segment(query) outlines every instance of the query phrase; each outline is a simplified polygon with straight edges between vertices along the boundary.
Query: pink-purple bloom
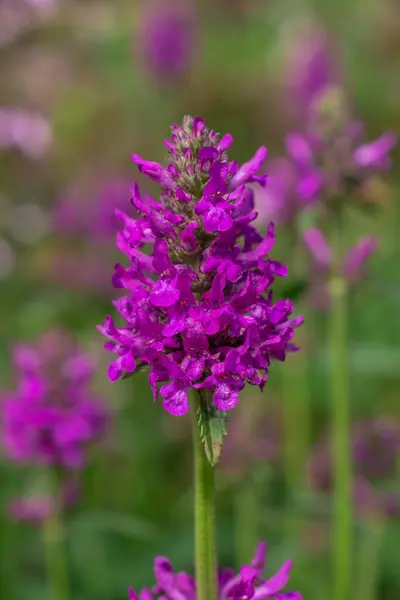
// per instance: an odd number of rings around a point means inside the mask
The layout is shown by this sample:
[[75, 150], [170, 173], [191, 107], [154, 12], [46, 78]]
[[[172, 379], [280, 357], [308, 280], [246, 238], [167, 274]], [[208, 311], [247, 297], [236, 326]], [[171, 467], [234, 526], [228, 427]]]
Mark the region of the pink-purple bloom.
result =
[[114, 177], [98, 182], [94, 187], [92, 182], [80, 182], [72, 185], [65, 189], [52, 211], [52, 227], [58, 243], [54, 255], [52, 267], [52, 277], [61, 284], [80, 290], [86, 290], [106, 295], [109, 299], [113, 287], [104, 275], [104, 264], [113, 258], [115, 251], [115, 238], [116, 218], [114, 212], [116, 208], [123, 208], [129, 200], [130, 196], [129, 188], [131, 183], [123, 177]]
[[298, 32], [293, 34], [288, 46], [287, 66], [285, 72], [286, 79], [285, 92], [285, 97], [290, 103], [289, 108], [299, 122], [308, 116], [310, 108], [315, 101], [324, 91], [334, 85], [339, 83], [341, 78], [331, 41], [324, 28], [320, 26], [312, 20], [308, 19], [301, 24]]
[[57, 499], [56, 496], [60, 495], [59, 501], [61, 501], [63, 511], [70, 509], [76, 504], [80, 494], [80, 488], [76, 481], [66, 481], [62, 483], [61, 489], [54, 493], [43, 493], [39, 495], [26, 495], [13, 499], [8, 506], [8, 513], [13, 520], [37, 525], [49, 518], [57, 510], [56, 503]]
[[[391, 516], [398, 514], [400, 506], [400, 496], [398, 492], [388, 489], [385, 484], [395, 475], [400, 452], [400, 426], [393, 418], [384, 415], [374, 419], [369, 419], [358, 422], [353, 426], [351, 437], [351, 451], [353, 478], [352, 483], [353, 500], [360, 514], [376, 513]], [[315, 489], [326, 492], [332, 490], [333, 480], [331, 449], [329, 443], [325, 439], [317, 445], [310, 459], [309, 468], [311, 483]]]
[[4, 151], [8, 150], [17, 149], [29, 158], [34, 159], [38, 159], [43, 157], [49, 149], [52, 141], [52, 132], [49, 122], [42, 116], [34, 112], [18, 108], [4, 107], [0, 107], [0, 150]]
[[[263, 576], [266, 560], [266, 544], [262, 542], [257, 545], [255, 554], [250, 565], [241, 566], [238, 575], [231, 569], [222, 569], [218, 574], [218, 600], [263, 600], [267, 599], [276, 600], [302, 600], [301, 594], [297, 592], [283, 592], [289, 580], [289, 575], [292, 565], [290, 560], [284, 563], [277, 573], [267, 579]], [[129, 600], [196, 600], [196, 582], [192, 576], [184, 572], [175, 572], [169, 560], [164, 557], [156, 557], [154, 563], [154, 571], [156, 583], [152, 588], [144, 588], [137, 594], [131, 587], [129, 591]]]
[[372, 142], [367, 142], [363, 124], [352, 117], [343, 77], [339, 72], [338, 64], [334, 57], [337, 53], [331, 44], [326, 31], [311, 20], [299, 36], [295, 35], [289, 62], [287, 89], [291, 92], [287, 96], [296, 115], [297, 127], [301, 127], [300, 131], [291, 132], [286, 139], [286, 150], [297, 175], [296, 191], [300, 199], [307, 202], [323, 199], [325, 204], [333, 202], [333, 207], [344, 201], [348, 202], [348, 195], [372, 176], [383, 171], [387, 171], [391, 166], [390, 154], [397, 142], [397, 135], [388, 131]]
[[140, 172], [159, 184], [161, 191], [159, 201], [141, 194], [137, 184], [132, 189], [133, 215], [116, 210], [121, 226], [117, 236], [117, 246], [129, 259], [128, 267], [116, 264], [113, 282], [115, 287], [125, 290], [125, 295], [114, 303], [125, 324], [119, 328], [109, 315], [99, 330], [110, 339], [104, 347], [117, 355], [108, 372], [112, 381], [145, 365], [150, 366], [149, 382], [155, 399], [161, 394], [165, 409], [175, 415], [183, 415], [188, 409], [187, 388], [212, 390], [216, 408], [223, 411], [234, 407], [246, 382], [263, 388], [267, 380], [271, 359], [284, 360], [286, 352], [297, 349], [291, 342], [295, 328], [302, 323], [302, 317], [292, 318], [293, 304], [288, 300], [273, 301], [271, 287], [276, 276], [286, 277], [287, 267], [268, 257], [276, 239], [272, 222], [264, 239], [252, 225], [258, 214], [254, 211], [253, 191], [247, 184], [265, 185], [266, 176], [257, 175], [267, 154], [265, 147], [260, 148], [252, 159], [240, 167], [235, 161], [229, 161], [227, 152], [234, 141], [229, 134], [222, 136], [206, 128], [203, 119], [186, 117], [182, 126], [173, 125], [171, 139], [165, 142], [170, 163], [165, 167], [136, 155], [132, 157]]
[[87, 445], [104, 435], [107, 420], [105, 408], [101, 401], [92, 394], [89, 388], [95, 366], [90, 357], [80, 351], [66, 334], [59, 331], [54, 331], [44, 335], [34, 347], [19, 343], [13, 350], [13, 361], [17, 371], [16, 391], [7, 393], [1, 403], [2, 416], [1, 423], [2, 441], [9, 459], [17, 462], [48, 465], [58, 469], [73, 470], [81, 468], [85, 463]]
[[130, 182], [125, 177], [114, 177], [97, 183], [93, 191], [93, 186], [78, 184], [72, 185], [65, 190], [54, 207], [52, 216], [54, 233], [70, 238], [82, 236], [101, 243], [108, 239], [114, 239], [115, 235], [116, 220], [114, 212], [116, 208], [123, 208], [129, 200], [130, 196], [129, 189]]
[[188, 70], [192, 61], [196, 35], [195, 18], [190, 1], [185, 3], [181, 0], [172, 0], [168, 2], [163, 2], [159, 0], [150, 0], [139, 16], [137, 31], [137, 46], [141, 61], [148, 73], [160, 80], [173, 80], [179, 77]]
[[[329, 304], [329, 291], [327, 285], [332, 274], [333, 254], [332, 249], [321, 230], [313, 227], [305, 230], [302, 236], [302, 240], [309, 252], [311, 257], [310, 298], [312, 303], [315, 307], [324, 308]], [[341, 264], [339, 270], [340, 275], [346, 280], [349, 285], [353, 285], [362, 279], [365, 273], [366, 264], [370, 256], [374, 254], [378, 247], [378, 240], [371, 236], [367, 236], [360, 239], [355, 245], [351, 247]]]
[[342, 115], [336, 115], [332, 114], [331, 121], [339, 120], [339, 127], [334, 123], [330, 126], [333, 131], [323, 131], [316, 123], [311, 120], [308, 131], [304, 133], [292, 133], [287, 136], [286, 147], [289, 156], [296, 169], [298, 178], [297, 191], [299, 197], [308, 202], [322, 198], [336, 206], [338, 201], [373, 176], [383, 171], [389, 170], [391, 163], [390, 154], [397, 142], [397, 136], [389, 131], [372, 142], [366, 142], [364, 136], [364, 128], [361, 123], [348, 122], [340, 126]]

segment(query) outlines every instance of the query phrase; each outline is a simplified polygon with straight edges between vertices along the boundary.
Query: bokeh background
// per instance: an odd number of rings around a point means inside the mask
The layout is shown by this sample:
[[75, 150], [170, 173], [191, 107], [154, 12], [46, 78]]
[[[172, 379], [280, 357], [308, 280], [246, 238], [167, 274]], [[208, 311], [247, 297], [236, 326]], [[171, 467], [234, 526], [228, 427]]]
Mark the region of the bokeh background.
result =
[[[152, 565], [154, 555], [168, 555], [178, 569], [192, 571], [193, 550], [190, 418], [174, 418], [152, 401], [145, 373], [111, 385], [106, 374], [108, 357], [96, 327], [113, 310], [111, 277], [117, 257], [111, 209], [129, 206], [129, 188], [138, 177], [130, 158], [132, 151], [153, 160], [163, 160], [163, 141], [169, 134], [169, 126], [185, 114], [200, 115], [217, 131], [234, 134], [234, 158], [243, 162], [265, 143], [272, 158], [283, 155], [285, 135], [296, 126], [296, 99], [289, 90], [300, 37], [306, 44], [315, 25], [324, 29], [353, 111], [365, 123], [368, 140], [387, 130], [400, 130], [400, 19], [396, 0], [336, 0], [201, 0], [179, 6], [178, 19], [169, 23], [171, 2], [127, 0], [0, 0], [0, 388], [12, 391], [15, 381], [9, 346], [17, 341], [34, 342], [42, 333], [56, 326], [66, 327], [98, 362], [93, 388], [108, 406], [111, 422], [108, 438], [89, 453], [83, 475], [80, 499], [66, 515], [65, 530], [71, 600], [115, 600], [126, 597], [128, 584], [139, 587], [153, 582]], [[307, 600], [330, 598], [330, 494], [317, 492], [310, 475], [310, 463], [324, 455], [318, 444], [329, 438], [330, 416], [327, 334], [329, 314], [317, 310], [285, 282], [278, 290], [292, 294], [307, 322], [297, 336], [303, 353], [272, 369], [264, 394], [247, 389], [229, 424], [229, 433], [218, 475], [218, 546], [221, 565], [234, 565], [247, 558], [257, 539], [268, 539], [270, 569], [290, 556], [295, 564], [290, 588], [300, 590]], [[369, 263], [367, 276], [355, 287], [349, 300], [348, 349], [352, 422], [381, 419], [392, 432], [398, 428], [400, 379], [400, 236], [400, 184], [399, 153], [395, 151], [393, 168], [386, 178], [374, 180], [366, 192], [380, 208], [372, 213], [354, 212], [346, 226], [348, 244], [365, 234], [377, 236], [381, 244]], [[355, 499], [352, 599], [357, 600], [398, 600], [400, 596], [400, 504], [399, 465], [378, 491], [368, 479], [366, 503]], [[0, 453], [0, 596], [12, 600], [44, 600], [48, 595], [41, 523], [11, 519], [8, 508], [14, 496], [28, 495], [40, 488], [40, 471], [17, 465]], [[283, 225], [278, 228], [274, 256], [305, 276], [308, 255], [290, 254]], [[368, 494], [390, 493], [390, 510], [385, 508]], [[375, 444], [370, 455], [386, 463], [385, 445]], [[140, 179], [143, 190], [156, 190]]]

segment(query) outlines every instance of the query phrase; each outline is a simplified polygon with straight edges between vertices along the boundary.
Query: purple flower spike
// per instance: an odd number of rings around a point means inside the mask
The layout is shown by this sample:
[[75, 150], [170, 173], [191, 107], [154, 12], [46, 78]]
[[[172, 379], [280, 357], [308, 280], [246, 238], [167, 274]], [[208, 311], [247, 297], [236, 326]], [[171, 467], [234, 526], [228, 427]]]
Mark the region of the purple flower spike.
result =
[[5, 398], [2, 403], [2, 433], [3, 443], [11, 459], [20, 462], [49, 464], [68, 469], [79, 469], [85, 463], [85, 448], [88, 442], [103, 435], [106, 422], [106, 414], [101, 402], [91, 396], [87, 388], [95, 366], [86, 356], [80, 353], [69, 338], [63, 333], [55, 331], [43, 336], [36, 348], [19, 345], [14, 350], [15, 363], [19, 372], [18, 384], [16, 393]]
[[[251, 565], [243, 565], [236, 575], [232, 569], [221, 569], [218, 574], [218, 600], [272, 600], [302, 600], [301, 594], [297, 592], [281, 592], [288, 582], [291, 565], [291, 561], [287, 561], [275, 575], [268, 579], [263, 579], [265, 547], [265, 543], [261, 543], [256, 552], [256, 556]], [[183, 572], [175, 572], [169, 560], [164, 557], [156, 557], [154, 564], [154, 569], [156, 584], [150, 589], [144, 587], [138, 596], [131, 587], [128, 591], [129, 600], [196, 600], [196, 583], [191, 576]]]
[[289, 302], [273, 303], [271, 288], [275, 278], [287, 276], [287, 267], [269, 257], [275, 243], [275, 230], [271, 222], [264, 240], [251, 225], [255, 219], [253, 186], [261, 187], [266, 181], [258, 173], [268, 152], [262, 146], [250, 161], [241, 166], [229, 160], [227, 152], [234, 142], [231, 135], [222, 136], [207, 128], [202, 118], [185, 117], [181, 125], [173, 125], [171, 138], [165, 144], [170, 162], [166, 167], [133, 154], [133, 160], [142, 174], [159, 184], [161, 190], [159, 199], [142, 197], [136, 184], [131, 191], [135, 213], [131, 216], [118, 212], [121, 229], [116, 242], [130, 261], [130, 266], [115, 265], [114, 287], [126, 289], [125, 296], [114, 304], [125, 324], [117, 328], [109, 317], [99, 330], [110, 339], [105, 344], [106, 350], [117, 354], [108, 374], [113, 381], [126, 372], [133, 372], [137, 365], [150, 367], [149, 380], [156, 400], [161, 395], [165, 410], [178, 417], [188, 410], [188, 388], [209, 390], [213, 409], [226, 412], [236, 405], [246, 382], [264, 388], [272, 359], [283, 360], [286, 352], [294, 348], [291, 340], [302, 319], [290, 319], [294, 306]]
[[[400, 427], [396, 420], [388, 416], [382, 416], [377, 419], [358, 422], [353, 426], [351, 438], [352, 468], [353, 475], [352, 488], [353, 501], [359, 514], [368, 515], [379, 518], [383, 516], [394, 517], [398, 515], [400, 508], [400, 494], [396, 491], [388, 490], [383, 484], [396, 476], [396, 470], [400, 452]], [[322, 440], [317, 446], [311, 456], [309, 465], [311, 483], [315, 489], [325, 492], [331, 491], [333, 483], [331, 448], [328, 440]]]
[[[90, 357], [82, 353], [68, 335], [61, 331], [51, 331], [40, 338], [36, 346], [16, 345], [12, 353], [17, 373], [16, 389], [1, 399], [1, 440], [8, 458], [15, 462], [33, 465], [44, 465], [54, 468], [64, 476], [57, 493], [66, 509], [76, 502], [79, 488], [70, 474], [83, 468], [87, 459], [87, 449], [89, 445], [101, 439], [107, 431], [108, 415], [102, 402], [91, 393], [89, 388], [96, 366]], [[37, 497], [21, 498], [13, 502], [10, 508], [12, 515], [20, 520], [39, 521], [50, 515], [54, 507], [54, 494], [44, 493]], [[128, 365], [123, 362], [122, 369]]]
[[189, 2], [185, 3], [181, 0], [171, 0], [167, 3], [157, 0], [150, 0], [140, 16], [137, 33], [137, 48], [141, 58], [141, 62], [145, 67], [148, 73], [158, 80], [174, 80], [185, 74], [189, 70], [196, 44], [195, 16]]
[[297, 31], [292, 32], [291, 38], [286, 45], [289, 50], [287, 58], [287, 67], [285, 73], [285, 96], [290, 102], [289, 108], [299, 122], [307, 116], [314, 101], [328, 88], [338, 83], [340, 78], [335, 58], [335, 49], [331, 47], [331, 43], [325, 30], [317, 23], [307, 18], [297, 26]]
[[[291, 108], [302, 131], [290, 133], [287, 137], [286, 147], [297, 178], [296, 189], [299, 199], [306, 203], [323, 199], [326, 208], [333, 212], [340, 212], [344, 205], [343, 199], [355, 196], [354, 192], [358, 190], [372, 177], [389, 169], [391, 165], [390, 154], [397, 142], [397, 136], [391, 132], [386, 132], [374, 141], [366, 142], [363, 124], [353, 119], [344, 85], [334, 60], [335, 50], [331, 45], [326, 32], [317, 24], [310, 21], [299, 35], [291, 34], [294, 41], [290, 58], [288, 85]], [[299, 202], [296, 209], [302, 208]]]

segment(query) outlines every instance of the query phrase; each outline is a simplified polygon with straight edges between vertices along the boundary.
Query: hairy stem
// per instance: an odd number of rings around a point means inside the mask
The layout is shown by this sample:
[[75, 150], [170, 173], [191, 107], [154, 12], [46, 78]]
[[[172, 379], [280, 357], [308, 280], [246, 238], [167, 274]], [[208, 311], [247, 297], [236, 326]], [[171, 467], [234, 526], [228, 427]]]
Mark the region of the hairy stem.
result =
[[[200, 428], [195, 417], [193, 423], [194, 483], [195, 544], [195, 559], [197, 594], [197, 600], [217, 600], [217, 573], [216, 558], [215, 513], [214, 472], [207, 458], [200, 433]], [[203, 395], [207, 392], [202, 391], [196, 393], [196, 410], [199, 406], [204, 399]]]

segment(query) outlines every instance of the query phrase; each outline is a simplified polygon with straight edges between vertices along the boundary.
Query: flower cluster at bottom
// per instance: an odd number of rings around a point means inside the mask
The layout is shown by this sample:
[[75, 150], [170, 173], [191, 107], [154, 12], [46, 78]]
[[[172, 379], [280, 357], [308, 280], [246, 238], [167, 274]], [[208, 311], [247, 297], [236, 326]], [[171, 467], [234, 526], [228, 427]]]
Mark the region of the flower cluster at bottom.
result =
[[[253, 559], [249, 565], [242, 566], [237, 574], [231, 569], [221, 569], [218, 574], [218, 600], [262, 600], [266, 599], [281, 600], [302, 600], [301, 594], [293, 591], [282, 592], [289, 579], [289, 575], [292, 564], [290, 560], [285, 562], [277, 572], [268, 579], [264, 579], [262, 575], [266, 564], [266, 546], [265, 542], [260, 542], [257, 546]], [[129, 588], [129, 600], [196, 600], [196, 582], [190, 575], [184, 572], [175, 573], [169, 560], [164, 557], [155, 557], [154, 568], [156, 583], [151, 589], [145, 588], [137, 595], [133, 589]]]

